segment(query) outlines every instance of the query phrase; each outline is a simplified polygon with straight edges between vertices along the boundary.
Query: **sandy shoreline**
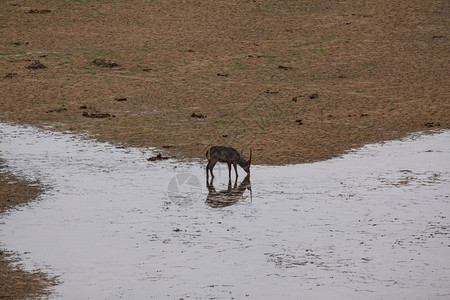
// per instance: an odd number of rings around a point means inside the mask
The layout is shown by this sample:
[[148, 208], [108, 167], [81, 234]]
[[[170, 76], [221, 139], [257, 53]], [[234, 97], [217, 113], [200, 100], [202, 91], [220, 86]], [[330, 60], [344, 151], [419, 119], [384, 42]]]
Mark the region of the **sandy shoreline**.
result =
[[[0, 249], [0, 298], [5, 299], [32, 299], [47, 296], [51, 293], [51, 287], [56, 284], [56, 278], [51, 278], [40, 270], [28, 271], [23, 270], [20, 265], [20, 255]], [[13, 210], [18, 206], [25, 204], [33, 200], [38, 196], [42, 189], [37, 182], [30, 182], [12, 175], [5, 171], [0, 164], [0, 221], [2, 214], [7, 214], [9, 210]]]

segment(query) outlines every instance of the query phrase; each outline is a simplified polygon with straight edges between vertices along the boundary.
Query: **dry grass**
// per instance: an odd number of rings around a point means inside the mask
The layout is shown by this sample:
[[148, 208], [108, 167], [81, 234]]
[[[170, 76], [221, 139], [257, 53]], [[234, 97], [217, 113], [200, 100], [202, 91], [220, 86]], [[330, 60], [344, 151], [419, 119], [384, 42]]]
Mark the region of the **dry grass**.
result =
[[[6, 78], [0, 79], [0, 88], [4, 95], [0, 120], [53, 126], [56, 130], [89, 131], [102, 140], [144, 146], [172, 146], [169, 151], [180, 157], [203, 157], [205, 149], [214, 144], [230, 145], [239, 148], [253, 147], [255, 163], [277, 164], [296, 163], [326, 159], [367, 143], [403, 137], [414, 131], [449, 128], [450, 122], [448, 83], [448, 22], [449, 8], [445, 1], [320, 1], [158, 1], [138, 0], [124, 1], [74, 1], [19, 2], [2, 1], [1, 53], [0, 64]], [[27, 67], [37, 59], [48, 68], [32, 70]], [[119, 66], [100, 66], [93, 61], [113, 62]], [[206, 115], [206, 119], [191, 117], [192, 113]], [[32, 9], [51, 12], [41, 13], [28, 13]], [[86, 118], [94, 114], [109, 117], [99, 118]]]

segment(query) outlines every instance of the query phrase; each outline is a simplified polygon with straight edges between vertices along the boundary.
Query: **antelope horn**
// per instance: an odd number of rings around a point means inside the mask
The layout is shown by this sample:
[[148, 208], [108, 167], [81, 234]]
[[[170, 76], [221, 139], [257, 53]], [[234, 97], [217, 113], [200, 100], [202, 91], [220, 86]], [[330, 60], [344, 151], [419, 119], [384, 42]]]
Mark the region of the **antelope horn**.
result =
[[250, 147], [250, 156], [249, 161], [251, 164], [252, 156], [252, 150]]

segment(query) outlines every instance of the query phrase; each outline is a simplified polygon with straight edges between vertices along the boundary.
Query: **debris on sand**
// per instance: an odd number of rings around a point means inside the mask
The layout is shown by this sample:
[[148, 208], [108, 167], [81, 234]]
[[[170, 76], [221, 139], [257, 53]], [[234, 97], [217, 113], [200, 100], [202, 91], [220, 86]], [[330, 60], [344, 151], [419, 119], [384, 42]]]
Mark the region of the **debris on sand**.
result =
[[156, 156], [148, 158], [147, 160], [150, 161], [156, 161], [169, 159], [171, 157], [162, 156], [161, 152], [160, 154], [159, 152]]
[[11, 44], [15, 46], [27, 45], [30, 43], [28, 42], [12, 42]]
[[435, 127], [439, 127], [442, 125], [439, 123], [432, 122], [428, 122], [423, 125], [429, 128]]
[[291, 99], [293, 102], [297, 102], [298, 101], [298, 97], [294, 97]]
[[217, 73], [217, 76], [227, 77], [230, 75], [228, 74]]
[[5, 79], [9, 78], [13, 78], [19, 75], [16, 73], [7, 73], [4, 77]]
[[280, 92], [278, 91], [272, 91], [268, 89], [264, 91], [264, 93], [271, 94], [277, 94]]
[[262, 55], [248, 55], [248, 58], [263, 58], [266, 56]]
[[83, 112], [82, 116], [90, 118], [104, 118], [115, 117], [115, 116], [108, 113], [93, 113]]
[[42, 64], [39, 60], [35, 60], [32, 64], [26, 67], [28, 69], [43, 69], [47, 68], [46, 66]]
[[48, 9], [30, 9], [28, 12], [28, 13], [33, 14], [44, 14], [49, 13], [52, 11]]
[[97, 65], [96, 66], [112, 68], [114, 67], [118, 67], [118, 64], [111, 60], [107, 60], [103, 58], [97, 58], [93, 60], [93, 64]]
[[311, 99], [315, 99], [319, 97], [318, 93], [313, 93], [309, 95], [310, 100]]
[[206, 118], [206, 115], [200, 114], [196, 114], [195, 112], [191, 114], [191, 117], [202, 118]]
[[115, 98], [115, 100], [120, 102], [125, 101], [127, 101], [127, 98]]
[[280, 65], [279, 64], [278, 69], [287, 70], [292, 70], [292, 67], [288, 66], [284, 66]]
[[59, 108], [55, 109], [52, 109], [45, 112], [47, 113], [51, 113], [55, 112], [59, 113], [65, 111], [67, 111], [67, 108]]
[[294, 122], [298, 123], [298, 125], [304, 125], [301, 119], [299, 119]]

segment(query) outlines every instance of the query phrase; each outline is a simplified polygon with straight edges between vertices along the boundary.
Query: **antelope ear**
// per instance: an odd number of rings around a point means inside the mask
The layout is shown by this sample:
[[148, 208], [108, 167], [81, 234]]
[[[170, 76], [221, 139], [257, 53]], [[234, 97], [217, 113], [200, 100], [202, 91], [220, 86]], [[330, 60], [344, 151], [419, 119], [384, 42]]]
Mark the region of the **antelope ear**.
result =
[[241, 157], [243, 157], [243, 149], [244, 151], [243, 147], [240, 153]]

